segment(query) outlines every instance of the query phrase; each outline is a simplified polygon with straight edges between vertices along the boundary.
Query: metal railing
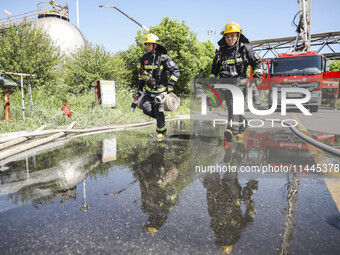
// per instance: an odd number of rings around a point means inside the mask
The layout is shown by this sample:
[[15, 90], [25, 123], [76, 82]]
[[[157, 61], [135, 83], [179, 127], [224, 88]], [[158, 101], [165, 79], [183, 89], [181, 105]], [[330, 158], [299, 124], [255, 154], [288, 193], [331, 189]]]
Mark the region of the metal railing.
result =
[[67, 5], [61, 5], [52, 1], [48, 1], [50, 2], [44, 2], [40, 3], [37, 5], [38, 9], [33, 11], [20, 14], [0, 19], [0, 29], [5, 29], [11, 26], [15, 26], [23, 24], [29, 23], [38, 19], [38, 18], [55, 16], [66, 20], [69, 21], [69, 9]]
[[36, 10], [34, 11], [28, 12], [12, 16], [6, 18], [0, 19], [0, 29], [9, 28], [7, 27], [28, 23], [38, 19], [38, 10]]
[[64, 19], [69, 20], [69, 10], [68, 5], [63, 5], [53, 2], [55, 1], [50, 1], [48, 2], [43, 2], [38, 4], [38, 18], [48, 16], [57, 16]]
[[[333, 60], [340, 59], [340, 54], [339, 50], [340, 42], [340, 31], [332, 31], [330, 32], [320, 33], [311, 35], [311, 47], [318, 53], [322, 52], [323, 55]], [[253, 48], [261, 57], [261, 58], [265, 58], [267, 53], [271, 53], [275, 57], [277, 57], [279, 53], [286, 53], [292, 50], [296, 37], [285, 37], [283, 38], [266, 39], [262, 40], [250, 41], [250, 44]]]

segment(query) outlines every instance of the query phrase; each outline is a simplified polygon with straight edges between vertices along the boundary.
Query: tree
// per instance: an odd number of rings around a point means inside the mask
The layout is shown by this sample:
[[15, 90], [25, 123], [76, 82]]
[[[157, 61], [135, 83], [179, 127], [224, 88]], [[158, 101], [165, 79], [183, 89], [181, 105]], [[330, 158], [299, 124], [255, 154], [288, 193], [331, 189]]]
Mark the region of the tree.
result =
[[[189, 89], [188, 85], [190, 80], [195, 77], [200, 76], [207, 77], [210, 72], [211, 63], [214, 56], [214, 45], [210, 42], [198, 42], [196, 34], [187, 26], [183, 20], [182, 23], [178, 23], [176, 19], [171, 21], [169, 17], [165, 17], [160, 24], [151, 28], [150, 33], [154, 33], [160, 38], [161, 42], [168, 50], [168, 54], [178, 66], [180, 70], [180, 77], [175, 88], [175, 93], [180, 93], [189, 94]], [[149, 32], [144, 32], [138, 31], [136, 38], [136, 44], [130, 47], [130, 49], [123, 55], [130, 69], [133, 74], [132, 81], [133, 84], [137, 84], [138, 72], [139, 64], [138, 59], [145, 52], [145, 48], [142, 42], [143, 35]]]
[[121, 53], [118, 53], [114, 55], [107, 51], [100, 45], [93, 45], [89, 43], [84, 46], [85, 47], [80, 48], [74, 53], [66, 59], [64, 67], [65, 73], [64, 80], [68, 87], [68, 91], [75, 93], [81, 93], [93, 88], [94, 82], [96, 80], [115, 80], [117, 86], [127, 86], [129, 78], [131, 74], [126, 66]]
[[211, 68], [212, 64], [212, 61], [215, 55], [215, 49], [213, 45], [210, 41], [206, 42], [199, 42], [198, 45], [200, 54], [199, 59], [199, 75], [204, 78], [210, 77]]
[[338, 60], [334, 60], [336, 61], [332, 61], [330, 64], [330, 71], [340, 71], [340, 61]]
[[0, 69], [10, 72], [25, 73], [38, 75], [37, 77], [31, 80], [32, 86], [38, 87], [49, 88], [55, 84], [57, 80], [57, 66], [60, 62], [60, 51], [58, 47], [54, 45], [51, 39], [46, 32], [31, 25], [27, 25], [13, 26], [3, 31], [0, 35]]
[[[330, 71], [340, 71], [340, 60], [335, 60], [331, 62], [330, 65]], [[340, 92], [339, 90], [338, 97], [340, 96]]]

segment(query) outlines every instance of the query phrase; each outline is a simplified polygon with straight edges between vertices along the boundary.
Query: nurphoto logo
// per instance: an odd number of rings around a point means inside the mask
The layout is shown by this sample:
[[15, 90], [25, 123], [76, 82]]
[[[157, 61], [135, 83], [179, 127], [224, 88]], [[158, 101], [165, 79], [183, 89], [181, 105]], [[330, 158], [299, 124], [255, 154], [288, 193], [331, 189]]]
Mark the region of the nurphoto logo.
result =
[[[311, 113], [304, 107], [303, 103], [308, 102], [311, 98], [311, 94], [309, 90], [302, 88], [290, 87], [292, 88], [281, 88], [281, 115], [286, 115], [287, 105], [294, 105], [305, 115], [311, 115]], [[219, 89], [228, 89], [232, 93], [233, 101], [233, 110], [235, 115], [244, 115], [244, 102], [245, 100], [243, 92], [240, 88], [234, 85], [224, 84], [215, 84], [214, 88]], [[256, 109], [253, 105], [253, 88], [247, 88], [248, 98], [247, 96], [248, 107], [251, 113], [261, 116], [269, 115], [275, 112], [277, 108], [278, 102], [278, 95], [277, 88], [274, 87], [272, 90], [273, 96], [273, 103], [269, 109], [262, 110]], [[201, 96], [202, 102], [201, 115], [207, 115], [207, 94], [203, 93]], [[306, 96], [302, 98], [297, 98], [291, 99], [287, 98], [288, 93], [300, 93]], [[215, 89], [212, 91], [220, 100], [220, 96]]]

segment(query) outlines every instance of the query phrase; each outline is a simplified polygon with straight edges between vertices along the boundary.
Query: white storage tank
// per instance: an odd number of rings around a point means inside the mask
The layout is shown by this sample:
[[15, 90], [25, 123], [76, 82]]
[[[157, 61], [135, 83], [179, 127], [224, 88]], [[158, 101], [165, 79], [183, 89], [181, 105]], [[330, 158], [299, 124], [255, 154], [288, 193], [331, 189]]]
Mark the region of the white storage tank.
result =
[[38, 27], [42, 28], [49, 34], [52, 39], [60, 48], [62, 53], [68, 55], [73, 52], [78, 48], [84, 46], [87, 40], [83, 33], [75, 26], [69, 21], [69, 11], [67, 5], [63, 6], [53, 1], [38, 4], [38, 19], [32, 22]]

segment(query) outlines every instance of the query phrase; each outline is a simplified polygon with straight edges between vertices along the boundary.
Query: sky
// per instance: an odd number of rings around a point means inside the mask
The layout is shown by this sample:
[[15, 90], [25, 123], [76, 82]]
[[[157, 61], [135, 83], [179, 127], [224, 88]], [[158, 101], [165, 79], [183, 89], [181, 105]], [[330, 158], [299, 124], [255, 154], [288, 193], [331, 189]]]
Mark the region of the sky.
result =
[[[201, 0], [181, 0], [163, 1], [149, 0], [145, 1], [135, 0], [78, 0], [79, 6], [79, 27], [90, 42], [104, 46], [108, 51], [115, 52], [126, 50], [134, 43], [135, 38], [140, 27], [115, 9], [99, 8], [99, 5], [106, 5], [113, 4], [143, 25], [149, 28], [159, 24], [163, 18], [168, 16], [172, 20], [176, 19], [180, 22], [184, 21], [187, 26], [196, 33], [199, 41], [207, 41], [212, 38], [208, 34], [208, 30], [212, 28], [217, 31], [213, 38], [213, 43], [217, 48], [217, 42], [220, 38], [220, 32], [228, 22], [233, 21], [237, 22], [241, 25], [244, 35], [250, 40], [257, 40], [292, 36], [296, 36], [295, 27], [290, 24], [299, 9], [299, 5], [296, 0], [211, 0], [207, 1]], [[340, 0], [312, 0], [311, 28], [312, 34], [333, 31], [340, 31], [340, 18], [339, 14]], [[37, 4], [44, 1], [38, 0], [0, 0], [0, 19], [9, 16], [2, 11], [7, 10], [14, 15], [36, 10]], [[70, 22], [77, 26], [76, 0], [55, 0], [63, 5], [67, 3], [70, 9]]]

